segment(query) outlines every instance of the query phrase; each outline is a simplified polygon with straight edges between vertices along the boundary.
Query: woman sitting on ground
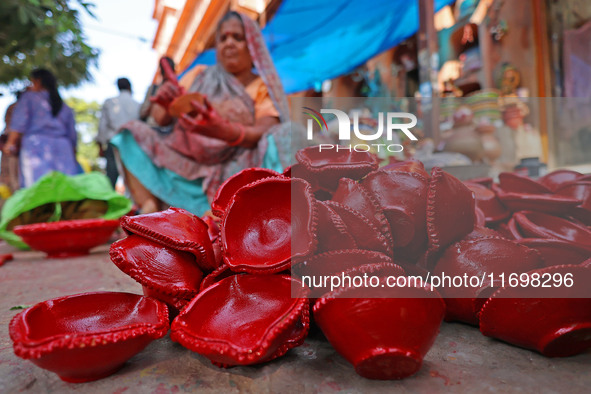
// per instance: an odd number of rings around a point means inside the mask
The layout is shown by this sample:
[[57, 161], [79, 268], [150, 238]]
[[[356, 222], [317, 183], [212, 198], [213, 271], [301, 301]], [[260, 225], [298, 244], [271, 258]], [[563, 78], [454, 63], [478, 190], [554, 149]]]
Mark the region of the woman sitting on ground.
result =
[[290, 164], [291, 152], [287, 100], [258, 26], [251, 19], [235, 12], [229, 12], [219, 23], [216, 35], [216, 48], [217, 64], [203, 69], [195, 78], [187, 91], [200, 93], [207, 98], [203, 103], [191, 102], [197, 115], [192, 117], [185, 115], [176, 120], [168, 114], [166, 106], [181, 94], [181, 89], [171, 81], [164, 82], [156, 96], [156, 102], [164, 105], [154, 105], [150, 114], [162, 126], [174, 124], [173, 132], [164, 134], [140, 121], [129, 122], [110, 142], [118, 149], [128, 189], [142, 213], [154, 212], [168, 205], [184, 208], [197, 215], [203, 215], [210, 207], [210, 203], [222, 181], [246, 167], [264, 167], [280, 171]]

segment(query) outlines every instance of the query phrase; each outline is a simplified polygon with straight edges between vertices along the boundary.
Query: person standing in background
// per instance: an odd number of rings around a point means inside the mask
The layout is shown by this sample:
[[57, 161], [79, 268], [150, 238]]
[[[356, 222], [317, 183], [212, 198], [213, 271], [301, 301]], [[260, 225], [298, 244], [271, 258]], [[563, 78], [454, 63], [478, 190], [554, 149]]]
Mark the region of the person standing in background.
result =
[[[19, 161], [18, 152], [21, 147], [16, 147], [14, 156], [9, 154], [3, 155], [0, 161], [0, 183], [6, 185], [12, 194], [19, 189]], [[16, 101], [11, 104], [7, 109], [5, 115], [5, 129], [0, 137], [0, 144], [2, 148], [7, 141], [9, 132], [10, 131], [9, 126], [11, 122], [13, 113], [17, 103], [24, 91], [18, 91], [15, 93], [16, 97]]]
[[37, 69], [32, 72], [30, 77], [31, 85], [17, 102], [12, 115], [7, 141], [3, 148], [3, 154], [12, 155], [18, 154], [18, 145], [20, 140], [20, 187], [29, 187], [45, 174], [51, 171], [58, 171], [68, 175], [80, 174], [82, 170], [76, 159], [77, 136], [73, 111], [63, 101], [58, 91], [56, 78], [51, 72], [45, 69]]
[[101, 156], [106, 158], [106, 173], [114, 189], [119, 175], [115, 158], [113, 148], [109, 143], [110, 139], [117, 134], [121, 126], [131, 120], [136, 120], [139, 116], [140, 104], [132, 98], [132, 90], [130, 81], [126, 78], [118, 78], [117, 85], [120, 92], [118, 96], [106, 100], [102, 108], [97, 139], [99, 146]]

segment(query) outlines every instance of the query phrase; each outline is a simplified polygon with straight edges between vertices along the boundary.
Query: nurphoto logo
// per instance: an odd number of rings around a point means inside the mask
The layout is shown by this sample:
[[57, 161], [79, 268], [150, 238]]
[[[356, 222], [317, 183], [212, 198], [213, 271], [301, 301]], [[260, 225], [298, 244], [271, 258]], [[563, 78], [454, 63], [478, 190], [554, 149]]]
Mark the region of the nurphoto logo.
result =
[[[391, 143], [400, 139], [393, 137], [394, 131], [401, 130], [411, 141], [418, 141], [417, 137], [409, 130], [417, 125], [417, 119], [415, 115], [407, 112], [389, 112], [385, 113], [381, 112], [378, 115], [377, 129], [369, 133], [365, 132], [368, 128], [364, 128], [364, 133], [361, 132], [359, 126], [359, 112], [354, 112], [352, 124], [350, 118], [344, 111], [333, 109], [322, 109], [318, 112], [308, 107], [303, 107], [306, 111], [302, 112], [312, 118], [307, 120], [307, 140], [313, 140], [314, 132], [314, 122], [318, 125], [321, 132], [327, 132], [328, 128], [326, 120], [322, 114], [332, 114], [336, 117], [338, 124], [338, 131], [339, 141], [344, 145], [324, 144], [318, 144], [319, 151], [333, 149], [340, 150], [345, 149], [359, 151], [370, 151], [374, 146], [379, 152], [382, 148], [390, 152], [402, 152], [403, 146], [397, 143]], [[355, 144], [351, 144], [352, 132], [358, 140], [369, 142], [367, 143]], [[386, 143], [369, 143], [372, 141], [384, 141], [384, 132]], [[386, 120], [384, 123], [384, 116]]]

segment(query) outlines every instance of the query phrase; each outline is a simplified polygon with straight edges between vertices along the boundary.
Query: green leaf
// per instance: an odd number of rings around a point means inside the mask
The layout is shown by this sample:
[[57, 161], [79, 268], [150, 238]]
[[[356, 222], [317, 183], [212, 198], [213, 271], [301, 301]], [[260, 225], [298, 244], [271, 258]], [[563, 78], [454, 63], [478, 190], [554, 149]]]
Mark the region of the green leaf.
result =
[[19, 310], [26, 309], [31, 307], [31, 305], [16, 305], [18, 306], [14, 306], [9, 309], [10, 310]]
[[60, 220], [61, 219], [62, 211], [62, 207], [60, 203], [55, 203], [54, 211], [52, 215], [47, 221], [50, 222], [55, 222]]

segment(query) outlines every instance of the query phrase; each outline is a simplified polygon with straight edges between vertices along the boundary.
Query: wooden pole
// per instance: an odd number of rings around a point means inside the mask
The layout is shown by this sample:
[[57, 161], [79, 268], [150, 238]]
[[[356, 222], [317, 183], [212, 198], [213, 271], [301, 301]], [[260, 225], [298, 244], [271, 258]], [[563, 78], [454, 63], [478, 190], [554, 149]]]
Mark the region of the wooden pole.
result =
[[434, 0], [419, 0], [418, 62], [419, 62], [419, 78], [421, 97], [421, 106], [423, 113], [425, 135], [432, 137], [436, 146], [438, 146], [440, 141], [439, 118], [439, 100], [438, 71], [439, 61], [437, 32], [434, 25]]
[[536, 63], [536, 77], [538, 88], [537, 96], [539, 97], [539, 129], [542, 140], [542, 144], [545, 162], [555, 162], [550, 156], [549, 147], [549, 133], [552, 128], [552, 113], [551, 108], [548, 108], [548, 104], [552, 105], [552, 102], [548, 103], [546, 97], [548, 97], [550, 73], [550, 53], [548, 39], [548, 32], [546, 26], [546, 3], [542, 0], [532, 0], [534, 35]]

